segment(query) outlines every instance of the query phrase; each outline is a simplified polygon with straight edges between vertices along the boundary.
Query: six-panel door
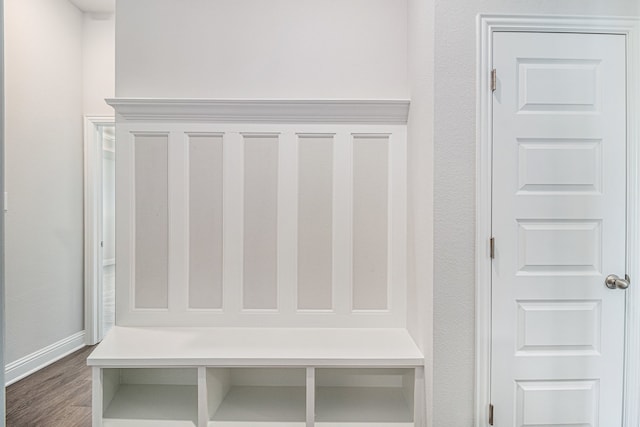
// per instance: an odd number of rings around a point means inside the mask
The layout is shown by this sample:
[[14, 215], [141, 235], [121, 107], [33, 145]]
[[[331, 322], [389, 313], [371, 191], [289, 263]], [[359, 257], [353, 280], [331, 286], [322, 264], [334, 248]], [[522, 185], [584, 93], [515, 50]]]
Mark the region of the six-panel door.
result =
[[606, 276], [611, 273], [624, 277], [625, 271], [626, 174], [625, 37], [620, 35], [593, 34], [504, 32], [494, 34], [493, 62], [497, 73], [497, 87], [493, 100], [493, 189], [492, 224], [495, 246], [492, 276], [492, 350], [491, 397], [494, 407], [494, 426], [549, 426], [612, 427], [621, 425], [625, 303], [625, 291], [608, 289], [604, 283]]

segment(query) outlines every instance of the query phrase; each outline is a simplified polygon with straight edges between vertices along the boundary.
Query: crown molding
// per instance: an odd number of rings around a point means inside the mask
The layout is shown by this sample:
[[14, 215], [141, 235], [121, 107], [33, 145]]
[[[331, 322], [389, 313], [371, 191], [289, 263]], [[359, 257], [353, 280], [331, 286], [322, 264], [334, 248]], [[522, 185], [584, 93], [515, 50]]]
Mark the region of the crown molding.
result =
[[410, 101], [395, 99], [374, 100], [310, 99], [300, 100], [278, 99], [172, 99], [132, 98], [113, 98], [105, 100], [115, 111], [121, 120], [134, 122], [147, 121], [180, 122], [255, 123], [300, 123], [313, 124], [317, 123], [372, 124], [407, 124]]

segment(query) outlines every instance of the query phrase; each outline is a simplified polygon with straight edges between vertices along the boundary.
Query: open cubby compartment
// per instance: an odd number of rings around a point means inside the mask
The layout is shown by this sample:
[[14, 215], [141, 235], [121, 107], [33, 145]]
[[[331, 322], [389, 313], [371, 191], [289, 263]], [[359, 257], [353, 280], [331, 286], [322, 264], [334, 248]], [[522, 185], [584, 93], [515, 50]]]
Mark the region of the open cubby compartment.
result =
[[207, 400], [209, 418], [208, 427], [270, 426], [304, 427], [306, 423], [306, 370], [302, 368], [206, 368]]
[[414, 425], [414, 368], [326, 368], [316, 369], [315, 386], [315, 425], [326, 427], [351, 426], [374, 426], [401, 427]]
[[198, 381], [197, 368], [104, 368], [103, 373], [103, 427], [145, 427], [149, 426], [174, 427], [198, 427]]

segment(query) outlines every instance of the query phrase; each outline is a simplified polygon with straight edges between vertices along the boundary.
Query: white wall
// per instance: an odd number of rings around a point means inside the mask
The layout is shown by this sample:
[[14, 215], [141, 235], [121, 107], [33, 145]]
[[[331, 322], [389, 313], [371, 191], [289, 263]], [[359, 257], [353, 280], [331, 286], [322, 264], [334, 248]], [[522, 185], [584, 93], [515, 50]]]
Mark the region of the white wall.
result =
[[475, 293], [474, 289], [475, 205], [475, 45], [476, 41], [475, 18], [478, 13], [501, 13], [638, 15], [640, 2], [625, 0], [593, 1], [575, 0], [536, 0], [532, 1], [492, 0], [473, 1], [465, 0], [436, 1], [435, 14], [435, 170], [434, 331], [434, 427], [470, 427], [473, 421], [474, 383]]
[[432, 386], [433, 340], [433, 203], [433, 136], [434, 58], [433, 54], [434, 32], [434, 0], [408, 0], [408, 74], [411, 105], [408, 126], [408, 213], [408, 235], [409, 239], [408, 256], [408, 316], [407, 323], [409, 331], [425, 356], [426, 396], [427, 425], [432, 426], [432, 408], [433, 390]]
[[6, 189], [9, 193], [9, 211], [6, 216], [6, 362], [11, 362], [83, 330], [83, 201], [82, 106], [82, 13], [66, 0], [7, 0], [5, 4], [6, 46], [5, 76], [6, 88]]
[[85, 13], [83, 19], [82, 47], [83, 99], [83, 110], [85, 115], [96, 116], [107, 116], [114, 115], [113, 109], [105, 103], [104, 98], [112, 98], [115, 94], [115, 17], [114, 13], [108, 14]]
[[117, 43], [116, 96], [121, 97], [263, 98], [406, 98], [408, 94], [406, 63], [406, 2], [402, 0], [216, 0], [118, 0], [116, 9]]

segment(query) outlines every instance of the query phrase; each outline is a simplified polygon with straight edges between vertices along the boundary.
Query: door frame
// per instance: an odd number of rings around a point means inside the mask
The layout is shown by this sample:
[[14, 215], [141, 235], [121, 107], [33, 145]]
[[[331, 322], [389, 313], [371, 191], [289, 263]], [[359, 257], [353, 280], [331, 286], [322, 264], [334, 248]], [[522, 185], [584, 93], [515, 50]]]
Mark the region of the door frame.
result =
[[85, 343], [90, 346], [102, 341], [103, 308], [102, 287], [102, 249], [99, 244], [102, 239], [102, 140], [100, 136], [100, 126], [115, 126], [115, 118], [111, 116], [84, 116], [84, 283], [85, 305]]
[[494, 32], [570, 32], [620, 34], [626, 36], [627, 76], [627, 267], [632, 283], [626, 294], [626, 315], [623, 414], [623, 427], [637, 427], [640, 423], [640, 360], [640, 262], [636, 261], [640, 256], [640, 197], [632, 197], [640, 192], [640, 97], [640, 79], [631, 78], [640, 74], [640, 20], [626, 17], [606, 17], [479, 14], [477, 18], [476, 97], [476, 319], [476, 336], [475, 427], [487, 427], [490, 400], [491, 360], [491, 279], [492, 267], [489, 242], [492, 232], [491, 224], [492, 188], [492, 138], [493, 130], [491, 77], [493, 48], [492, 40]]

